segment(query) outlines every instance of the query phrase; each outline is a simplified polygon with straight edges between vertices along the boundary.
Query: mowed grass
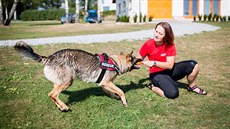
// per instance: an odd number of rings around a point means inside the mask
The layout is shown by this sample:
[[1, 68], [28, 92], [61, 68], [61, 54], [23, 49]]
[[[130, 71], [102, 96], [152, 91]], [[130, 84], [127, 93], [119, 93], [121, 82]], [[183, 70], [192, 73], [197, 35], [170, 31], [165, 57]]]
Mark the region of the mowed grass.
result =
[[[198, 95], [187, 91], [185, 87], [187, 83], [185, 79], [178, 82], [180, 85], [180, 95], [178, 99], [173, 100], [160, 97], [143, 86], [148, 82], [148, 69], [142, 66], [142, 68], [117, 77], [114, 83], [124, 91], [129, 104], [127, 108], [123, 107], [120, 101], [107, 96], [100, 87], [93, 83], [87, 83], [76, 80], [73, 85], [59, 96], [72, 110], [72, 112], [62, 113], [56, 108], [47, 95], [52, 90], [52, 84], [43, 76], [43, 65], [30, 60], [24, 60], [16, 53], [12, 47], [1, 47], [0, 50], [0, 79], [0, 128], [29, 128], [80, 129], [102, 129], [106, 128], [129, 129], [137, 128], [142, 129], [148, 129], [159, 128], [163, 129], [170, 128], [180, 129], [189, 128], [226, 129], [230, 128], [230, 69], [229, 65], [230, 49], [230, 23], [209, 23], [223, 28], [213, 32], [205, 32], [197, 34], [177, 37], [175, 41], [177, 48], [177, 61], [189, 59], [194, 59], [198, 61], [201, 69], [200, 73], [197, 79], [198, 86], [204, 89], [208, 92], [207, 96]], [[33, 46], [34, 51], [42, 55], [49, 55], [61, 49], [68, 48], [74, 48], [83, 49], [92, 53], [100, 53], [105, 52], [109, 54], [118, 54], [122, 51], [128, 53], [132, 51], [137, 55], [139, 49], [144, 41], [121, 41], [123, 42], [99, 43], [85, 45], [81, 44], [58, 44]]]
[[136, 31], [146, 29], [150, 29], [155, 26], [151, 24], [133, 24], [121, 23], [117, 23], [109, 24], [111, 23], [93, 24], [84, 23], [78, 24], [61, 24], [60, 21], [31, 21], [27, 22], [19, 21], [11, 21], [13, 22], [9, 25], [11, 26], [0, 26], [0, 40], [18, 39], [33, 38], [53, 37], [66, 36], [73, 36], [80, 35], [93, 34], [110, 33], [114, 33], [132, 31]]

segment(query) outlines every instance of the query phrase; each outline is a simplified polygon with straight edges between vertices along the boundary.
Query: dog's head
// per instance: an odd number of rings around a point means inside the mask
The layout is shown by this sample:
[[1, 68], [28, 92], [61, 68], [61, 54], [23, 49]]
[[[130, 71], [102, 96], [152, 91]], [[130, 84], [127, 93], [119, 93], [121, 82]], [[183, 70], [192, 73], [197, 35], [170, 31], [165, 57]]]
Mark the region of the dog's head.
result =
[[122, 67], [123, 70], [121, 71], [125, 72], [132, 71], [134, 69], [139, 69], [140, 67], [140, 65], [137, 65], [137, 62], [141, 62], [143, 60], [139, 58], [137, 58], [134, 56], [133, 55], [133, 50], [131, 53], [127, 54], [122, 53], [120, 54], [120, 58], [121, 60], [125, 59], [124, 60], [122, 63], [121, 61]]

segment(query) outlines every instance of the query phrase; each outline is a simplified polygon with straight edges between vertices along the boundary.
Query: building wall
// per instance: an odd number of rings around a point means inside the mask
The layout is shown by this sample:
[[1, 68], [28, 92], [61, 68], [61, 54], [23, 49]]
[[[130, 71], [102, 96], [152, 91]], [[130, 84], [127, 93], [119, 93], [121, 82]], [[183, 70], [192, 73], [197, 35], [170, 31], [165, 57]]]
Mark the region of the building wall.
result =
[[220, 11], [220, 15], [223, 16], [230, 16], [230, 0], [223, 0], [219, 3], [221, 3], [220, 9], [221, 7]]
[[107, 11], [107, 9], [110, 10], [116, 10], [116, 3], [112, 3], [112, 0], [98, 0], [99, 7], [98, 5], [99, 9], [100, 12]]
[[172, 0], [148, 0], [148, 16], [152, 16], [154, 18], [172, 18]]
[[175, 17], [183, 17], [183, 9], [184, 11], [183, 6], [183, 0], [173, 0], [172, 3], [172, 16]]
[[[194, 12], [193, 8], [193, 4], [194, 0], [189, 0], [189, 6], [187, 11], [189, 12], [189, 13], [185, 15], [184, 12], [184, 0], [120, 0], [116, 0], [116, 12], [117, 16], [128, 15], [126, 16], [134, 17], [135, 15], [139, 16], [140, 12], [141, 12], [143, 16], [146, 15], [147, 17], [151, 16], [154, 18], [173, 18], [171, 19], [178, 18], [193, 18]], [[209, 13], [209, 14], [213, 12], [213, 7], [216, 6], [212, 4], [214, 0], [197, 0], [197, 7], [197, 11], [195, 8], [196, 13], [201, 15], [204, 15], [205, 13]], [[230, 16], [230, 0], [218, 0], [219, 4], [218, 11], [219, 15], [224, 16]], [[119, 3], [120, 5], [122, 10], [124, 2], [125, 1], [126, 5], [126, 10], [119, 13]]]
[[198, 13], [199, 15], [203, 15], [204, 13], [204, 0], [200, 0], [199, 3], [199, 9]]

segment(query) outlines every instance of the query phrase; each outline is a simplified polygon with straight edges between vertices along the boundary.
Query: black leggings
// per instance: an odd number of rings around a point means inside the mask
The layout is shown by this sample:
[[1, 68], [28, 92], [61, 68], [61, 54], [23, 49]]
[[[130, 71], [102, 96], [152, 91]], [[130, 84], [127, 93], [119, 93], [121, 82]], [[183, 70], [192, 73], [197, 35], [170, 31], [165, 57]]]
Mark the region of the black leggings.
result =
[[173, 68], [170, 70], [166, 70], [159, 72], [150, 74], [150, 79], [153, 85], [160, 88], [164, 93], [165, 97], [173, 99], [177, 98], [179, 95], [178, 85], [176, 81], [181, 79], [190, 74], [191, 74], [194, 68], [197, 63], [196, 61], [192, 60], [185, 60], [187, 61], [182, 61], [174, 64]]

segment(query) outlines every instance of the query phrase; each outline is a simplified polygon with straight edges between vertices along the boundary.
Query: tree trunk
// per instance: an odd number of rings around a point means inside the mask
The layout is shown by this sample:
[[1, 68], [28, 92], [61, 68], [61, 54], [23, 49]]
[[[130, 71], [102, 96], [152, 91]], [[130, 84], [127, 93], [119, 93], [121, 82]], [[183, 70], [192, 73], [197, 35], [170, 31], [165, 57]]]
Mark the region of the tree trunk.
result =
[[76, 9], [75, 14], [76, 12], [75, 19], [75, 23], [79, 23], [79, 0], [74, 1], [76, 2]]
[[98, 5], [97, 12], [97, 23], [100, 23], [101, 21], [100, 10], [101, 6], [101, 2], [102, 1], [98, 0], [97, 5], [98, 3], [97, 7]]
[[0, 25], [3, 25], [3, 13], [2, 0], [0, 0]]
[[18, 0], [14, 0], [14, 3], [12, 7], [8, 18], [5, 20], [4, 24], [5, 26], [9, 26], [14, 15], [14, 13], [16, 10]]
[[65, 0], [65, 5], [66, 19], [66, 23], [69, 24], [69, 11], [68, 0]]
[[84, 17], [84, 21], [87, 16], [88, 14], [88, 8], [87, 10], [88, 4], [88, 0], [85, 0], [85, 6]]

